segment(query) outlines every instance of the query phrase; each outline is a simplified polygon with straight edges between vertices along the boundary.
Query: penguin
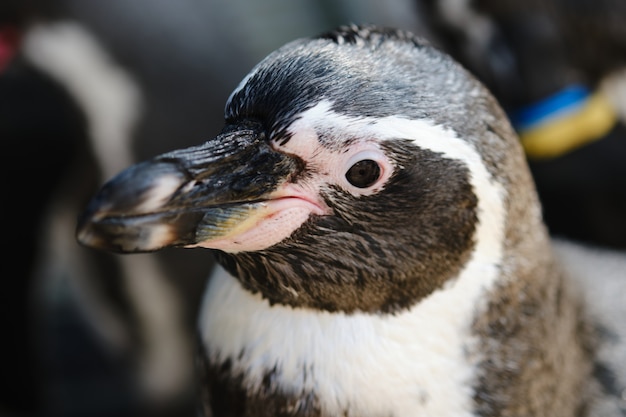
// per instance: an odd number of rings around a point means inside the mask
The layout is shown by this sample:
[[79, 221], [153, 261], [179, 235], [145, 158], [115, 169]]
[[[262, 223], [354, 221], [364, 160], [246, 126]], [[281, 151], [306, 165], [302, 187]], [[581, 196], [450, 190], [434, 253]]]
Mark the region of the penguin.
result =
[[[294, 40], [266, 56], [237, 86], [225, 104], [225, 128], [215, 137], [195, 146], [174, 150], [127, 168], [102, 186], [79, 217], [76, 232], [81, 245], [118, 253], [152, 252], [171, 247], [210, 249], [218, 264], [208, 280], [198, 318], [198, 388], [202, 411], [208, 416], [616, 416], [624, 414], [626, 330], [620, 320], [626, 311], [617, 298], [626, 283], [619, 254], [610, 253], [617, 269], [587, 278], [562, 263], [581, 246], [552, 240], [542, 220], [541, 207], [519, 139], [501, 107], [485, 86], [452, 58], [426, 40], [396, 28], [350, 24], [313, 37]], [[587, 298], [590, 288], [610, 287], [613, 302]]]

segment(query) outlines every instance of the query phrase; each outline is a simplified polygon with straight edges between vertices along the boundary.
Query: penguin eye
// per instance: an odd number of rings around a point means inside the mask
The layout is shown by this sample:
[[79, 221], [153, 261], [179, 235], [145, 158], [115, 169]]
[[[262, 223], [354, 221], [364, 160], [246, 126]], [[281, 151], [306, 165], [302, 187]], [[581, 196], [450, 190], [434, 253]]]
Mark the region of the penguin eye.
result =
[[346, 178], [350, 184], [358, 188], [366, 188], [374, 184], [380, 177], [381, 173], [381, 169], [376, 161], [369, 159], [365, 159], [354, 163], [346, 173]]

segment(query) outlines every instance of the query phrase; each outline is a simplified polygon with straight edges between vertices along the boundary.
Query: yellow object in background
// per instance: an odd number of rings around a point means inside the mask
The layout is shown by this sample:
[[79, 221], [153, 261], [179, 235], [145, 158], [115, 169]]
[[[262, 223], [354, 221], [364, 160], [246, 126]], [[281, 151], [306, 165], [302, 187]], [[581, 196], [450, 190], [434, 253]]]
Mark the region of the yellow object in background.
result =
[[605, 95], [597, 91], [573, 111], [562, 112], [546, 118], [531, 126], [520, 130], [520, 139], [528, 157], [534, 159], [542, 159], [556, 157], [603, 137], [613, 128], [617, 121], [617, 116], [613, 107]]

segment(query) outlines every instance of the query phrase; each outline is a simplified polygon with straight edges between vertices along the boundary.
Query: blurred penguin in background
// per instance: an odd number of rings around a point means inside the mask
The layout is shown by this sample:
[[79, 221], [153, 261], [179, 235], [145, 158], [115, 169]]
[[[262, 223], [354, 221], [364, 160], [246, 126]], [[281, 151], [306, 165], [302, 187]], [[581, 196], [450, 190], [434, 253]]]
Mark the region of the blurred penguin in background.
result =
[[2, 141], [4, 160], [2, 170], [4, 196], [1, 211], [5, 226], [2, 269], [4, 280], [1, 303], [3, 336], [2, 351], [5, 361], [2, 372], [0, 395], [0, 414], [17, 412], [31, 414], [39, 411], [43, 387], [36, 354], [37, 334], [34, 328], [34, 316], [31, 308], [33, 300], [35, 265], [43, 241], [42, 230], [45, 226], [45, 209], [55, 198], [55, 192], [85, 140], [86, 135], [84, 120], [76, 104], [62, 88], [45, 74], [26, 62], [21, 55], [24, 35], [32, 19], [46, 14], [42, 3], [27, 0], [0, 2], [0, 137]]

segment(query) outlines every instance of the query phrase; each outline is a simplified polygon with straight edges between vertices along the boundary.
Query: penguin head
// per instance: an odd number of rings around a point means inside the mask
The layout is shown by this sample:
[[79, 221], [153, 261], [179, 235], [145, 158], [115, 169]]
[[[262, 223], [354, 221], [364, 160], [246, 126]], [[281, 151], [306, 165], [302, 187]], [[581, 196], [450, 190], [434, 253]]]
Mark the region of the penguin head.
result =
[[497, 268], [507, 227], [508, 190], [519, 188], [518, 197], [524, 199], [523, 154], [505, 116], [488, 91], [458, 64], [423, 40], [401, 31], [371, 26], [346, 26], [314, 38], [295, 40], [267, 56], [242, 81], [225, 104], [225, 127], [219, 135], [195, 147], [176, 150], [130, 167], [106, 183], [89, 204], [79, 221], [76, 238], [86, 246], [123, 253], [155, 251], [167, 247], [204, 247], [213, 250], [218, 261], [250, 291], [261, 294], [272, 303], [334, 311], [372, 311], [391, 312], [406, 308], [455, 280], [470, 264]]

